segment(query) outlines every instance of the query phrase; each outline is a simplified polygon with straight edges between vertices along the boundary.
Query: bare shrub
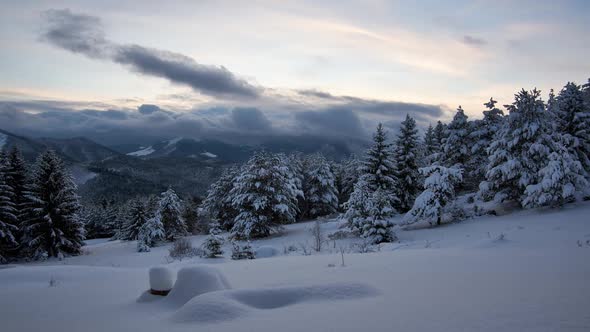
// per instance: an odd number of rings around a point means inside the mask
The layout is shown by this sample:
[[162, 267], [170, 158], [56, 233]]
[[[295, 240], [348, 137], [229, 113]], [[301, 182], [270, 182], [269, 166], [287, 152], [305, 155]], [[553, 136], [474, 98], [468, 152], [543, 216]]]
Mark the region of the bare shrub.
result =
[[187, 238], [179, 238], [174, 241], [172, 245], [169, 249], [169, 257], [173, 260], [181, 260], [185, 258], [190, 258], [198, 256], [201, 256], [202, 252], [199, 248], [193, 248], [191, 241]]

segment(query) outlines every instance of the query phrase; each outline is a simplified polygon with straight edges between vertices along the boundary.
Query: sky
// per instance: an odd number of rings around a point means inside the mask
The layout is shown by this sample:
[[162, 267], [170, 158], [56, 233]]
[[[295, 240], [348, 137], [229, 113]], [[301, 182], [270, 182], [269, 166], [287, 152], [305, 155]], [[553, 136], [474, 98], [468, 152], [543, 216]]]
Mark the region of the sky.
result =
[[459, 104], [471, 118], [480, 118], [484, 103], [492, 96], [502, 105], [510, 103], [518, 90], [537, 87], [546, 94], [551, 87], [558, 91], [568, 80], [583, 84], [590, 78], [590, 19], [590, 1], [501, 0], [447, 1], [345, 0], [337, 1], [279, 0], [225, 1], [125, 1], [24, 1], [0, 2], [0, 129], [40, 135], [78, 135], [90, 131], [129, 130], [179, 133], [188, 136], [222, 136], [226, 133], [253, 134], [282, 133], [366, 137], [379, 121], [394, 130], [409, 113], [422, 127], [439, 120], [448, 121]]

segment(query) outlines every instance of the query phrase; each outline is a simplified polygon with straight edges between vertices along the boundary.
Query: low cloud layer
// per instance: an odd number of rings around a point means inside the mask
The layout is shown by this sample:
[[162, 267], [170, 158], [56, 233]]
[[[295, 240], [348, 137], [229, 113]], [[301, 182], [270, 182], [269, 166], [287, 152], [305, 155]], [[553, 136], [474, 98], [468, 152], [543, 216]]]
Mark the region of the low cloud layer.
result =
[[118, 44], [107, 39], [103, 31], [101, 22], [98, 17], [75, 13], [66, 10], [49, 10], [44, 13], [45, 29], [41, 35], [41, 39], [55, 46], [71, 52], [81, 54], [91, 58], [111, 61], [125, 66], [137, 73], [166, 79], [173, 83], [189, 86], [194, 90], [206, 95], [236, 98], [254, 98], [259, 96], [261, 88], [253, 86], [244, 80], [239, 78], [223, 66], [213, 66], [200, 64], [191, 58], [181, 54], [130, 44]]

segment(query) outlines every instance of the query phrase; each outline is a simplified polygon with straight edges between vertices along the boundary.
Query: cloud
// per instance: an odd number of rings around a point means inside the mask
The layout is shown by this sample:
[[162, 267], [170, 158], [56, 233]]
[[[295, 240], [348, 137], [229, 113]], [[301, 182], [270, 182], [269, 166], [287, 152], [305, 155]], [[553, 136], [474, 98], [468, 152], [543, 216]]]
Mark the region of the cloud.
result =
[[337, 96], [327, 92], [316, 90], [299, 90], [298, 93], [304, 96], [323, 100], [329, 103], [335, 104], [341, 109], [347, 109], [361, 113], [366, 113], [402, 119], [408, 114], [420, 121], [431, 121], [443, 117], [447, 109], [441, 105], [437, 105], [418, 103], [412, 103], [366, 99], [348, 96]]
[[166, 79], [175, 84], [185, 85], [202, 94], [219, 97], [255, 98], [259, 96], [262, 88], [254, 86], [239, 78], [223, 66], [215, 66], [199, 64], [193, 59], [181, 54], [130, 44], [119, 44], [106, 39], [100, 19], [96, 17], [82, 14], [72, 13], [69, 9], [63, 10], [51, 10], [44, 12], [45, 30], [41, 35], [41, 39], [53, 45], [68, 51], [85, 55], [91, 58], [109, 60], [125, 66], [138, 73]]
[[476, 47], [481, 47], [487, 44], [487, 41], [483, 39], [475, 37], [469, 35], [465, 35], [462, 40], [464, 44], [465, 44]]
[[255, 108], [234, 108], [231, 114], [231, 118], [233, 122], [237, 129], [248, 131], [269, 131], [272, 129], [272, 125], [270, 121], [261, 111]]
[[336, 107], [318, 111], [306, 111], [295, 114], [295, 118], [303, 131], [316, 135], [327, 136], [356, 137], [365, 135], [365, 131], [359, 117], [350, 109]]

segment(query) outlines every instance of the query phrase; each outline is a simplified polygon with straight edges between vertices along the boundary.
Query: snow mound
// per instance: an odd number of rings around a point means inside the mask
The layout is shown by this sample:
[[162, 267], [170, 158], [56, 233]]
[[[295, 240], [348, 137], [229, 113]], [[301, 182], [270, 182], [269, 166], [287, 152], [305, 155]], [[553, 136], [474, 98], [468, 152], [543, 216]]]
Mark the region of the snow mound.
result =
[[152, 267], [149, 271], [150, 289], [158, 291], [166, 291], [171, 290], [174, 284], [174, 276], [173, 272], [169, 269], [162, 266]]
[[170, 293], [164, 298], [163, 302], [174, 307], [180, 307], [195, 297], [202, 294], [215, 291], [229, 289], [231, 288], [225, 277], [215, 268], [207, 266], [184, 267], [178, 272], [177, 279]]
[[280, 251], [276, 248], [272, 246], [261, 246], [255, 250], [255, 257], [258, 258], [266, 258], [275, 256], [279, 255]]
[[206, 323], [226, 321], [241, 317], [253, 310], [269, 310], [309, 302], [335, 301], [356, 299], [380, 295], [378, 291], [374, 288], [364, 284], [354, 283], [340, 283], [317, 286], [272, 288], [230, 290], [207, 293], [196, 297], [187, 303], [172, 316], [172, 320], [176, 322], [197, 322]]

